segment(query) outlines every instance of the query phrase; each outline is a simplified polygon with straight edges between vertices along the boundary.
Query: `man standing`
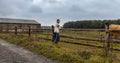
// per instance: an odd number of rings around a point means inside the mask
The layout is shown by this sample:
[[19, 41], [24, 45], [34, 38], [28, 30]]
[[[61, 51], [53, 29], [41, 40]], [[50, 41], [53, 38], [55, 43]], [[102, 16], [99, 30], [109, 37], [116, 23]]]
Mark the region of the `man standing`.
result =
[[57, 21], [55, 22], [57, 22], [55, 26], [54, 27], [54, 43], [57, 44], [58, 43], [60, 39], [59, 34], [60, 24], [59, 26], [60, 20], [58, 18]]

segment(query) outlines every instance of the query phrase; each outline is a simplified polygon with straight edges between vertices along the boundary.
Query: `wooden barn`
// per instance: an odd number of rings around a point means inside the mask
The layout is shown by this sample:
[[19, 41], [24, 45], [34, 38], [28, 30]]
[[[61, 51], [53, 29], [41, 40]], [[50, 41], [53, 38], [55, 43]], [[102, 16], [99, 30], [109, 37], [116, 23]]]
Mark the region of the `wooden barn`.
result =
[[28, 32], [30, 29], [32, 33], [33, 30], [34, 32], [38, 32], [40, 30], [41, 26], [41, 24], [34, 20], [31, 20], [19, 19], [5, 18], [0, 18], [0, 32], [15, 32], [17, 29], [17, 32]]

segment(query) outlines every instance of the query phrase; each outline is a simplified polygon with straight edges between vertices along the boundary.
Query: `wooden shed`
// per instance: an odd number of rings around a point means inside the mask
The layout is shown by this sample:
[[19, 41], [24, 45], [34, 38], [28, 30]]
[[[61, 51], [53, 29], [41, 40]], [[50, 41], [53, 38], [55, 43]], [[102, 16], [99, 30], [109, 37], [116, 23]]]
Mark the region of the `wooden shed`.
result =
[[0, 18], [0, 32], [15, 32], [15, 31], [17, 28], [17, 32], [28, 32], [29, 28], [31, 31], [38, 32], [40, 30], [41, 26], [41, 24], [34, 20], [30, 20], [20, 19], [6, 18]]

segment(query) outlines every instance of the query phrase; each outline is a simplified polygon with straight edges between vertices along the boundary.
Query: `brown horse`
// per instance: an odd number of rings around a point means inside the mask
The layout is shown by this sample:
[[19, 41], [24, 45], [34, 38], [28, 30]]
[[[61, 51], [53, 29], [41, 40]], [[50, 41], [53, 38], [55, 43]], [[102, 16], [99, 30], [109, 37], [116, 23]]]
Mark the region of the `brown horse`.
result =
[[[116, 24], [110, 24], [109, 26], [109, 30], [120, 30], [120, 25]], [[114, 31], [110, 32], [110, 35], [115, 37], [113, 38], [119, 38], [120, 34], [120, 32], [116, 31]]]

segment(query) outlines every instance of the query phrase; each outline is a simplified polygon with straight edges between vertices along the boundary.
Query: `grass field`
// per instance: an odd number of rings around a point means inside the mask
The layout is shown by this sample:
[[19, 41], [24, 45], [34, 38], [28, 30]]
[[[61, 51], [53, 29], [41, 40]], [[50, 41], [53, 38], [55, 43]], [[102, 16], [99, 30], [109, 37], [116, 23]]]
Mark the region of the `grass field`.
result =
[[[27, 34], [20, 34], [16, 36], [17, 35], [12, 34], [8, 34], [0, 33], [0, 38], [4, 39], [11, 43], [16, 44], [32, 51], [36, 53], [41, 54], [45, 56], [54, 60], [56, 60], [60, 62], [61, 63], [120, 63], [120, 51], [111, 51], [109, 58], [105, 58], [104, 55], [103, 49], [102, 48], [98, 48], [86, 46], [80, 45], [71, 44], [62, 42], [58, 42], [60, 43], [58, 44], [57, 45], [52, 42], [53, 41], [41, 39], [39, 38], [50, 38], [50, 39], [52, 38], [51, 35], [43, 35], [46, 34], [50, 34], [51, 32], [47, 31], [49, 32], [46, 32], [38, 34], [32, 34], [30, 38]], [[91, 32], [86, 31], [78, 32], [71, 31], [67, 32], [68, 31], [60, 33], [60, 35], [64, 35], [68, 36], [79, 37], [94, 38], [98, 37], [96, 38], [104, 37], [105, 33], [104, 32], [100, 32], [90, 31]], [[103, 46], [103, 42], [89, 41], [83, 40], [79, 40], [67, 38], [61, 37], [61, 40], [64, 40], [74, 42], [82, 43], [87, 44], [91, 44], [96, 45]], [[113, 44], [114, 48], [120, 48], [120, 44]]]

